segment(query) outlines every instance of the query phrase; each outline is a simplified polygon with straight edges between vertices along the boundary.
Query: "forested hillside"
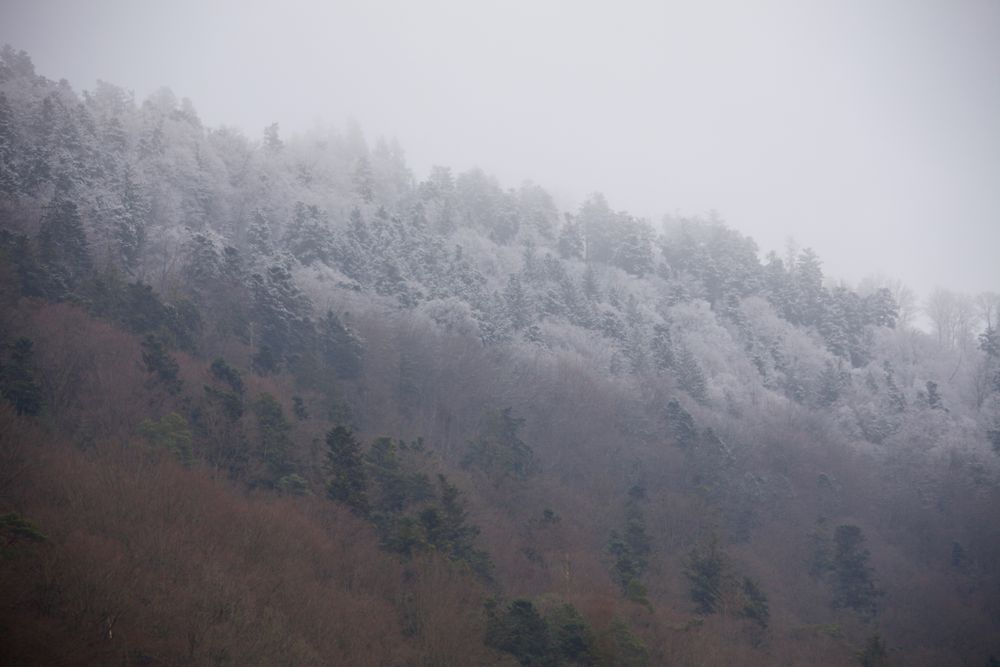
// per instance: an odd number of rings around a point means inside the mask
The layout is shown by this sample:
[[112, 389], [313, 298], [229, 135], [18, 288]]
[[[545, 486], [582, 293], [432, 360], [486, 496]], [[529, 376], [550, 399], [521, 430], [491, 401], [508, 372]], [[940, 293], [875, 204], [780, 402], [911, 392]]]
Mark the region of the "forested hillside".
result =
[[193, 104], [164, 90], [143, 101], [106, 82], [85, 93], [37, 74], [27, 54], [5, 47], [0, 58], [0, 598], [0, 662], [5, 664], [438, 665], [998, 665], [1000, 650], [1000, 296], [937, 292], [927, 305], [933, 333], [914, 328], [912, 296], [898, 286], [873, 280], [855, 288], [824, 275], [820, 256], [808, 249], [762, 255], [755, 242], [714, 216], [649, 223], [596, 194], [566, 213], [535, 183], [510, 188], [485, 173], [435, 167], [424, 181], [414, 177], [397, 142], [367, 142], [359, 126], [284, 136], [276, 123], [256, 137], [202, 124]]

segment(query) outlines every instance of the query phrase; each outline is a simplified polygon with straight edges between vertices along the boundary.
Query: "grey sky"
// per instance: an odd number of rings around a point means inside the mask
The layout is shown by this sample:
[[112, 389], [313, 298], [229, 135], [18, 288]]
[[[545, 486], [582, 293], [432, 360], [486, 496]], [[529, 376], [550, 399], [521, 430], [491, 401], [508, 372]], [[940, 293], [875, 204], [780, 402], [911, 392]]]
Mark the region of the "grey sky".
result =
[[1000, 289], [1000, 4], [995, 0], [877, 0], [684, 2], [401, 1], [389, 2], [196, 2], [0, 0], [0, 40], [30, 52], [40, 73], [86, 90], [99, 78], [133, 89], [140, 99], [162, 85], [192, 99], [206, 124], [237, 125], [256, 138], [264, 126], [278, 120], [286, 134], [322, 119], [338, 123], [353, 115], [371, 139], [380, 134], [398, 137], [419, 177], [434, 163], [464, 169], [478, 164], [512, 187], [528, 177], [552, 191], [564, 206], [573, 207], [591, 191], [601, 190], [615, 207], [657, 220], [665, 213], [693, 214], [716, 208], [730, 225], [756, 238], [763, 250], [782, 249], [788, 235], [820, 252], [828, 274], [854, 281], [875, 271], [901, 278], [924, 295], [936, 285], [972, 292]]

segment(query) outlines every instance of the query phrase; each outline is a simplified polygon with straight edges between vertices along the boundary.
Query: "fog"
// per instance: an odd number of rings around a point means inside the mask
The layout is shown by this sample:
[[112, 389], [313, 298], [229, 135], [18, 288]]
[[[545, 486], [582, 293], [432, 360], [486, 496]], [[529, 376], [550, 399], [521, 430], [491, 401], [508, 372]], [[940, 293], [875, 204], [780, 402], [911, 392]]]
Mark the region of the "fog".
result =
[[1000, 286], [996, 249], [1000, 247], [1000, 4], [988, 1], [622, 3], [542, 2], [211, 2], [48, 2], [3, 0], [0, 41], [29, 52], [39, 73], [89, 90], [99, 78], [133, 90], [139, 100], [163, 85], [192, 100], [206, 124], [237, 126], [253, 137], [275, 120], [287, 135], [322, 121], [340, 124], [355, 117], [370, 140], [381, 134], [399, 138], [419, 179], [436, 163], [460, 170], [479, 165], [510, 187], [530, 178], [553, 192], [564, 209], [572, 209], [592, 191], [602, 191], [613, 206], [657, 221], [664, 214], [695, 215], [715, 209], [730, 225], [755, 238], [763, 250], [782, 250], [787, 238], [818, 250], [828, 275], [855, 281], [875, 271], [899, 278], [924, 295], [937, 285], [974, 293]]

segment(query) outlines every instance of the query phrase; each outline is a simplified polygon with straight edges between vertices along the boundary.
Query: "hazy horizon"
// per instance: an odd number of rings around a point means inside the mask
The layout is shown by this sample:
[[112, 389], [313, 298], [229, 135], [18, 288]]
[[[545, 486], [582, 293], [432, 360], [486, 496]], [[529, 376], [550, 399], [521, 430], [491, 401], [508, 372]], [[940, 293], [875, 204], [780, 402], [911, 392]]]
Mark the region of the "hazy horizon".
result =
[[787, 237], [820, 253], [827, 275], [853, 282], [875, 272], [900, 279], [924, 297], [936, 286], [971, 293], [1000, 289], [996, 250], [1000, 243], [1000, 4], [988, 2], [780, 3], [625, 4], [612, 10], [601, 5], [515, 2], [500, 7], [450, 3], [339, 3], [333, 8], [295, 2], [279, 11], [264, 3], [173, 3], [93, 2], [3, 3], [0, 41], [29, 52], [39, 73], [86, 91], [100, 79], [134, 91], [139, 101], [162, 86], [191, 99], [205, 124], [236, 126], [255, 139], [273, 121], [288, 135], [324, 121], [341, 125], [356, 118], [370, 142], [380, 135], [398, 137], [418, 178], [438, 163], [460, 171], [478, 165], [509, 187], [530, 179], [551, 191], [562, 207], [571, 209], [594, 190], [605, 194], [612, 206], [658, 222], [665, 214], [698, 215], [715, 209], [730, 226], [755, 238], [763, 251], [782, 251]]

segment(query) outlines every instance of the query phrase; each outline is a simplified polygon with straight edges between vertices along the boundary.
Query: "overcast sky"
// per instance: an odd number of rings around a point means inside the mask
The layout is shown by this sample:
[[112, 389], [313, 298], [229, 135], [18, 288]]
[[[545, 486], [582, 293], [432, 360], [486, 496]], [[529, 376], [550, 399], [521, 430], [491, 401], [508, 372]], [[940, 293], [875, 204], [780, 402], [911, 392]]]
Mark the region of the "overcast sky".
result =
[[902, 279], [924, 295], [938, 285], [969, 292], [1000, 291], [1000, 0], [876, 0], [684, 2], [586, 2], [422, 0], [335, 2], [0, 0], [0, 41], [30, 52], [39, 73], [83, 90], [101, 79], [129, 88], [141, 99], [163, 85], [192, 100], [206, 124], [237, 126], [256, 139], [263, 127], [277, 120], [286, 136], [322, 120], [340, 124], [354, 116], [371, 140], [381, 134], [398, 137], [418, 178], [436, 163], [460, 170], [479, 165], [510, 187], [530, 178], [550, 190], [563, 206], [575, 207], [589, 192], [602, 191], [613, 206], [658, 221], [665, 213], [696, 214], [715, 209], [732, 226], [755, 238], [763, 250], [782, 250], [788, 236], [820, 253], [827, 274], [853, 281], [875, 271]]

